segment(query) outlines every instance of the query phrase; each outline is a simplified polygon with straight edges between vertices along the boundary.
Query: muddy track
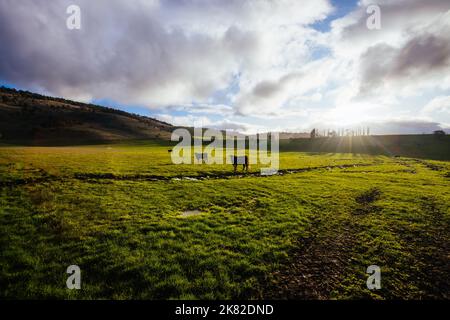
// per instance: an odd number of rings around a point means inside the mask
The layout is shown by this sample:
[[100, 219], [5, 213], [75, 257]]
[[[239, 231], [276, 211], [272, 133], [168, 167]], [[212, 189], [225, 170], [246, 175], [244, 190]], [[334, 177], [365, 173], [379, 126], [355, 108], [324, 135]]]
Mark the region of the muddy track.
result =
[[98, 179], [123, 180], [154, 181], [188, 180], [202, 180], [225, 179], [235, 178], [258, 177], [283, 176], [281, 175], [291, 174], [314, 171], [316, 170], [339, 169], [343, 169], [353, 167], [370, 166], [374, 164], [351, 164], [346, 165], [324, 166], [296, 169], [290, 169], [278, 170], [277, 174], [269, 175], [263, 175], [259, 172], [239, 173], [230, 172], [226, 173], [203, 175], [190, 175], [168, 176], [144, 175], [115, 175], [110, 173], [104, 174], [97, 174], [83, 173], [75, 174], [74, 178], [79, 180]]
[[410, 163], [413, 159], [409, 159], [408, 161], [404, 160], [396, 160], [398, 159], [394, 160], [396, 163], [401, 165], [405, 167], [407, 167], [407, 169], [404, 169], [403, 172], [412, 173], [412, 174], [416, 174], [417, 172], [416, 168]]
[[[412, 158], [408, 160], [408, 161], [414, 164], [419, 165], [429, 170], [436, 172], [440, 174], [445, 178], [450, 178], [450, 171], [446, 171], [446, 169], [444, 166], [432, 163], [428, 161], [420, 159], [416, 159]], [[398, 162], [410, 168], [413, 168], [413, 166], [405, 161], [400, 161]], [[415, 167], [413, 170], [416, 171]]]
[[[449, 262], [450, 242], [450, 227], [449, 220], [445, 213], [445, 206], [440, 206], [436, 198], [428, 196], [423, 196], [420, 198], [421, 204], [421, 208], [425, 214], [426, 224], [425, 230], [418, 230], [413, 228], [407, 229], [398, 229], [397, 232], [400, 238], [404, 241], [405, 250], [409, 251], [412, 259], [411, 265], [417, 266], [410, 271], [412, 282], [419, 278], [424, 281], [418, 281], [417, 285], [422, 291], [422, 298], [427, 299], [450, 299], [450, 266]], [[437, 251], [435, 248], [441, 248]]]
[[312, 221], [307, 237], [298, 240], [297, 248], [290, 254], [289, 263], [283, 266], [272, 274], [272, 280], [263, 291], [263, 299], [269, 299], [282, 300], [286, 299], [291, 300], [325, 300], [330, 298], [330, 294], [340, 285], [348, 267], [355, 241], [352, 231], [353, 228], [350, 222], [344, 222], [338, 227], [331, 227], [321, 215], [317, 215]]
[[375, 213], [379, 210], [373, 203], [381, 197], [380, 189], [373, 188], [363, 192], [355, 197], [355, 206], [351, 212], [351, 216], [338, 221], [333, 221], [333, 214], [316, 213], [311, 220], [311, 224], [307, 231], [306, 236], [297, 241], [297, 246], [290, 255], [289, 263], [283, 266], [272, 274], [272, 282], [268, 284], [263, 295], [263, 299], [290, 300], [322, 300], [330, 299], [332, 292], [339, 289], [346, 275], [350, 270], [355, 248], [358, 242], [357, 235], [360, 229], [357, 222], [358, 215]]
[[23, 178], [17, 179], [10, 181], [0, 181], [0, 189], [3, 188], [10, 188], [18, 186], [29, 185], [39, 184], [42, 183], [54, 181], [58, 181], [63, 180], [62, 178], [54, 176], [43, 176], [45, 177], [31, 178]]
[[139, 174], [131, 175], [118, 175], [111, 173], [76, 173], [72, 176], [58, 177], [59, 176], [46, 175], [42, 177], [18, 179], [10, 181], [0, 181], [0, 188], [36, 184], [55, 181], [62, 181], [70, 179], [74, 179], [84, 181], [111, 180], [122, 181], [177, 181], [181, 180], [192, 181], [198, 181], [220, 179], [227, 179], [240, 178], [257, 177], [264, 178], [274, 176], [281, 176], [291, 174], [320, 170], [343, 169], [354, 167], [365, 167], [374, 165], [377, 163], [368, 163], [364, 164], [351, 164], [327, 166], [321, 166], [297, 169], [288, 169], [278, 170], [277, 174], [269, 175], [263, 175], [259, 172], [239, 173], [229, 172], [229, 173], [194, 175], [163, 176], [157, 175], [143, 175]]
[[413, 159], [414, 162], [422, 165], [428, 169], [434, 171], [443, 171], [444, 169], [444, 167], [439, 165], [434, 164], [424, 160], [418, 159]]

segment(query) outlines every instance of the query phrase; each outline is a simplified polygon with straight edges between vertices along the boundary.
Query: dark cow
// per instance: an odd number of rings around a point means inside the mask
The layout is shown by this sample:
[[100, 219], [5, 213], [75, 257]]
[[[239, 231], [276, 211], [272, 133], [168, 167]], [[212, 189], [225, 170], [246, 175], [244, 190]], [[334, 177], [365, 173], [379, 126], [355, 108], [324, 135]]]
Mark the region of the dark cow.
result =
[[195, 153], [195, 157], [197, 161], [198, 162], [203, 163], [207, 163], [208, 161], [208, 154], [206, 153]]
[[243, 170], [247, 171], [248, 173], [249, 165], [248, 156], [236, 156], [232, 155], [234, 156], [230, 156], [231, 160], [232, 163], [234, 168], [234, 172], [236, 172], [237, 168], [238, 165], [242, 164], [243, 166]]

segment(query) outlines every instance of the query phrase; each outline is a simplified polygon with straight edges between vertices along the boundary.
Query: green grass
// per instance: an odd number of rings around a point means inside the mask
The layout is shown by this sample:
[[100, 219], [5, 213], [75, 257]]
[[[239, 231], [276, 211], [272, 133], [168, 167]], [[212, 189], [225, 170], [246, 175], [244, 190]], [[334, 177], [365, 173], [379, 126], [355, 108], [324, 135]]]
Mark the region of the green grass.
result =
[[369, 136], [342, 137], [328, 138], [280, 140], [280, 148], [286, 151], [319, 152], [360, 153], [376, 155], [401, 156], [440, 160], [450, 160], [450, 135], [439, 136], [428, 134], [421, 135], [391, 135]]
[[[320, 154], [285, 152], [280, 153], [280, 165], [282, 170], [314, 168], [309, 171], [269, 177], [245, 176], [221, 176], [232, 171], [232, 165], [172, 165], [166, 145], [140, 143], [71, 147], [0, 147], [0, 298], [117, 299], [208, 299], [294, 297], [346, 299], [351, 298], [391, 299], [396, 298], [448, 298], [450, 274], [448, 264], [450, 190], [448, 176], [450, 166], [448, 162], [349, 154]], [[366, 267], [373, 264], [380, 265], [382, 272], [382, 290], [370, 291], [366, 288]], [[66, 268], [73, 264], [80, 266], [82, 273], [82, 290], [66, 290]], [[145, 176], [169, 177], [195, 176], [211, 178], [197, 181], [172, 179], [148, 181]], [[202, 214], [185, 217], [183, 211], [199, 210]], [[250, 172], [258, 172], [259, 166], [253, 166]], [[315, 288], [312, 294], [304, 294], [309, 288]], [[91, 174], [82, 180], [79, 174]]]

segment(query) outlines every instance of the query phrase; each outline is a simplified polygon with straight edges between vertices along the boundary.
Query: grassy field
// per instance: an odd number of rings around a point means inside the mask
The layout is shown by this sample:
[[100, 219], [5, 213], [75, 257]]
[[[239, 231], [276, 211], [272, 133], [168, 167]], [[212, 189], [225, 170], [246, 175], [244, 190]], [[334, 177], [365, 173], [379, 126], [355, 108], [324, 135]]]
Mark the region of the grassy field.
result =
[[378, 155], [411, 157], [418, 158], [440, 160], [450, 160], [450, 135], [443, 136], [428, 134], [421, 135], [388, 135], [344, 137], [305, 139], [294, 139], [282, 140], [281, 144], [281, 148], [286, 151], [319, 152], [354, 153], [360, 153]]
[[[336, 299], [369, 298], [379, 299], [450, 298], [450, 209], [450, 162], [352, 154], [281, 152], [280, 157], [281, 175], [267, 177], [258, 176], [259, 166], [251, 167], [251, 174], [232, 175], [232, 165], [172, 165], [167, 146], [147, 142], [73, 147], [0, 147], [0, 298], [121, 299], [201, 299], [258, 298]], [[382, 290], [369, 291], [366, 287], [366, 268], [374, 263], [382, 269]], [[80, 266], [82, 273], [82, 290], [66, 289], [66, 267], [74, 264]]]

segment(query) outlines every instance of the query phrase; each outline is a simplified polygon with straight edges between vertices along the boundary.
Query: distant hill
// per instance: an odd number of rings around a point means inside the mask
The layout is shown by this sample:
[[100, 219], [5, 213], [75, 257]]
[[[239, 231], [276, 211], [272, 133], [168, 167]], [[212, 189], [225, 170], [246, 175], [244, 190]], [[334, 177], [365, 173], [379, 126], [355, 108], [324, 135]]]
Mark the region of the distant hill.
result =
[[431, 159], [440, 160], [450, 160], [450, 135], [439, 136], [437, 135], [429, 134], [427, 135], [391, 135], [369, 136], [344, 137], [326, 138], [325, 137], [312, 139], [297, 139], [285, 140], [280, 142], [280, 150], [285, 151], [318, 152], [335, 153], [379, 154], [390, 156], [399, 156]]
[[0, 142], [14, 142], [30, 144], [67, 144], [87, 142], [138, 139], [155, 139], [170, 140], [170, 136], [173, 129], [172, 125], [155, 119], [97, 105], [81, 103], [60, 98], [49, 97], [29, 92], [0, 87]]
[[[310, 133], [302, 132], [278, 132], [279, 139], [282, 140], [293, 139], [310, 138]], [[259, 135], [267, 134], [271, 134], [269, 132], [265, 132], [263, 133], [259, 133]], [[253, 135], [249, 135], [254, 137], [256, 136], [254, 133]]]
[[309, 138], [310, 137], [310, 133], [304, 132], [280, 132], [279, 135], [280, 140], [291, 139]]

